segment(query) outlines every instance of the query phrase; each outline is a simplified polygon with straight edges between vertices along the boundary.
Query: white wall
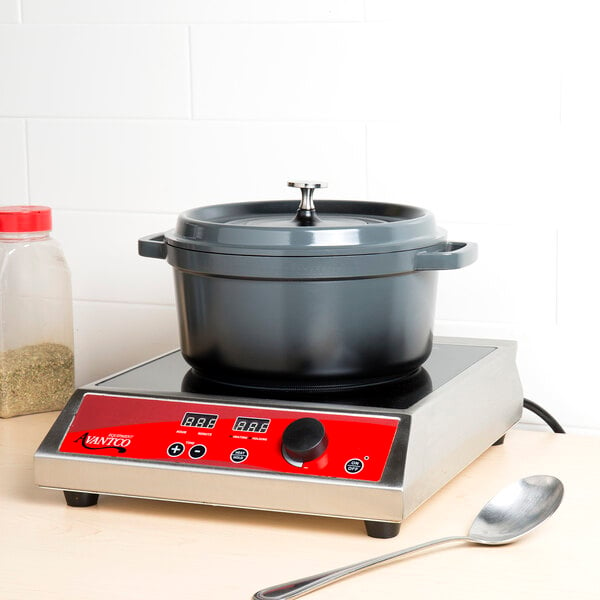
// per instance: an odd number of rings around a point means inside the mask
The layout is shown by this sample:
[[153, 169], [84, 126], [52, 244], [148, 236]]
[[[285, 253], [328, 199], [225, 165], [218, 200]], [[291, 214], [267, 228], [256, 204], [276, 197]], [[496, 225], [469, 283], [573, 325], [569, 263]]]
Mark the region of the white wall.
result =
[[572, 431], [600, 431], [600, 405], [595, 376], [598, 353], [597, 221], [600, 186], [600, 17], [592, 1], [343, 0], [0, 0], [0, 204], [47, 204], [55, 208], [55, 236], [63, 243], [73, 274], [76, 315], [77, 379], [81, 384], [178, 345], [170, 269], [167, 264], [137, 257], [137, 237], [171, 228], [179, 211], [207, 203], [297, 196], [284, 183], [295, 176], [327, 180], [331, 187], [320, 197], [361, 198], [416, 204], [431, 209], [454, 240], [479, 242], [480, 260], [467, 270], [441, 274], [436, 333], [447, 335], [518, 339], [519, 365], [526, 395], [546, 407]]

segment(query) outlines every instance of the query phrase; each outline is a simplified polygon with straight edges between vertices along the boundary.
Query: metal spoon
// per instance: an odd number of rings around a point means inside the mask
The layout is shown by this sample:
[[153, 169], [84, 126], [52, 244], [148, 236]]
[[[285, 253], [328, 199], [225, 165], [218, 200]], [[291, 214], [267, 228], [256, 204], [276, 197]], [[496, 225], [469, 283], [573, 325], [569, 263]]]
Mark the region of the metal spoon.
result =
[[561, 481], [553, 476], [537, 475], [521, 479], [504, 488], [485, 505], [475, 519], [467, 536], [452, 536], [438, 539], [340, 568], [266, 588], [255, 593], [253, 600], [285, 600], [295, 598], [364, 569], [430, 546], [455, 541], [467, 541], [478, 544], [491, 545], [499, 545], [511, 542], [532, 530], [553, 514], [561, 503], [564, 489]]

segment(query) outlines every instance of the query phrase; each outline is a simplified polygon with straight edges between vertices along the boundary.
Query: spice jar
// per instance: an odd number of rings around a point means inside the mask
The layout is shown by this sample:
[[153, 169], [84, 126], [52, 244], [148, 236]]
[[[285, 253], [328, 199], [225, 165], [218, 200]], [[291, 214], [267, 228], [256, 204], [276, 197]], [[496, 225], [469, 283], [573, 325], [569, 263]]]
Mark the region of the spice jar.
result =
[[43, 206], [0, 206], [0, 418], [60, 409], [64, 406], [74, 388], [73, 325], [70, 272], [58, 242], [51, 237], [52, 221], [51, 209]]

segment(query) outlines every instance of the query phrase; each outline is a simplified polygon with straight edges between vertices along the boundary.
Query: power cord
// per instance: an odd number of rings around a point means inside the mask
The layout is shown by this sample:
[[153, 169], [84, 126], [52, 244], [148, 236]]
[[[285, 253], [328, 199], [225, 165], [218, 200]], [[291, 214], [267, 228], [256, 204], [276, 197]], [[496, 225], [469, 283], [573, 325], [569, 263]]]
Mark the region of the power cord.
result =
[[553, 432], [562, 434], [566, 433], [565, 431], [555, 418], [543, 408], [532, 401], [524, 397], [523, 406], [524, 408], [529, 410], [535, 414], [540, 418], [551, 428]]

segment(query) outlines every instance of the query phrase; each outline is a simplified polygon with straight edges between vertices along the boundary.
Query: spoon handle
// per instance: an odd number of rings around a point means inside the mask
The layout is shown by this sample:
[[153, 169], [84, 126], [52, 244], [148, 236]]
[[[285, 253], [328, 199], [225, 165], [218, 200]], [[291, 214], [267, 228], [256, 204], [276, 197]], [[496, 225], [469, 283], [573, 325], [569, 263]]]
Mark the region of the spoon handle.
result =
[[253, 600], [288, 600], [302, 595], [350, 575], [356, 572], [430, 546], [455, 541], [467, 541], [471, 538], [464, 536], [452, 536], [438, 539], [423, 543], [404, 549], [362, 561], [348, 566], [335, 569], [315, 575], [309, 576], [263, 589], [254, 594]]

